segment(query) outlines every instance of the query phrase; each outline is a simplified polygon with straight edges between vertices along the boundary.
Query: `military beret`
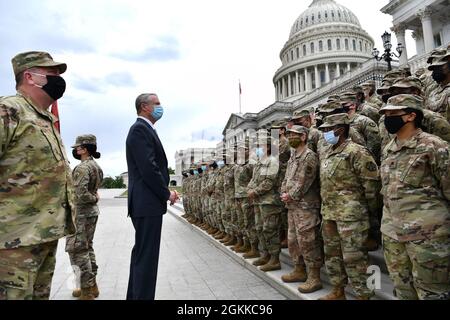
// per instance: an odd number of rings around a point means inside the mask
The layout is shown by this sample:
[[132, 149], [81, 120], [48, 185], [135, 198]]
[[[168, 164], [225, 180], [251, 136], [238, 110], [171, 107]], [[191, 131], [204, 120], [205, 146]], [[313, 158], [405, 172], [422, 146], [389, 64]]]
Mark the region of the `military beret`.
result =
[[97, 145], [95, 136], [91, 134], [84, 134], [86, 135], [81, 135], [76, 138], [75, 146], [74, 144], [71, 148], [75, 148], [82, 145]]
[[387, 110], [402, 110], [408, 108], [414, 109], [421, 112], [423, 115], [423, 102], [424, 102], [423, 98], [417, 95], [405, 94], [399, 94], [401, 95], [396, 95], [388, 99], [387, 103], [384, 107], [380, 109], [379, 113], [382, 114]]
[[319, 130], [323, 130], [325, 128], [333, 127], [339, 125], [349, 125], [350, 121], [347, 113], [341, 113], [339, 114], [330, 115], [326, 117], [325, 116], [324, 122], [319, 128]]
[[309, 133], [309, 129], [303, 126], [297, 125], [295, 125], [286, 131], [289, 133], [294, 133], [301, 134], [305, 133], [307, 134]]
[[55, 62], [49, 53], [45, 52], [33, 51], [28, 52], [19, 53], [11, 60], [14, 72], [15, 76], [16, 75], [28, 69], [35, 67], [58, 67], [60, 74], [64, 73], [67, 69], [67, 65], [65, 63]]

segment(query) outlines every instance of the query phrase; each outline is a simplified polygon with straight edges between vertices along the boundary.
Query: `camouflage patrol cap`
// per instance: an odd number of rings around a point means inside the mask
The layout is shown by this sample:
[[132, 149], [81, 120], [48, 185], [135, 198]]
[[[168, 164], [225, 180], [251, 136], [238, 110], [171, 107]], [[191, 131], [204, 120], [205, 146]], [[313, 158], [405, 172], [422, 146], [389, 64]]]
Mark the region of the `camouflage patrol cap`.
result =
[[288, 133], [294, 133], [301, 134], [305, 133], [307, 134], [309, 133], [309, 129], [303, 126], [297, 125], [295, 125], [291, 127], [293, 128], [287, 130]]
[[352, 87], [352, 92], [353, 90], [356, 94], [359, 93], [363, 93], [363, 87], [361, 85], [357, 85]]
[[35, 67], [58, 67], [60, 74], [64, 73], [67, 69], [67, 65], [65, 63], [55, 62], [49, 53], [45, 52], [33, 51], [28, 52], [19, 53], [11, 60], [14, 72], [15, 76], [16, 75], [28, 69]]
[[285, 128], [285, 121], [281, 120], [277, 120], [273, 121], [270, 127], [270, 129], [280, 129]]
[[434, 60], [432, 64], [428, 66], [428, 70], [433, 70], [434, 68], [442, 66], [448, 63], [449, 62], [450, 52], [450, 51], [447, 51], [446, 54], [445, 54]]
[[362, 84], [361, 83], [361, 87], [364, 89], [365, 88], [375, 88], [376, 86], [376, 84], [374, 80], [370, 80]]
[[405, 77], [404, 75], [401, 71], [397, 70], [392, 70], [394, 71], [387, 72], [383, 78], [382, 85], [381, 87], [376, 90], [376, 91], [378, 95], [382, 95], [386, 93], [395, 80], [400, 79]]
[[322, 130], [325, 128], [333, 127], [339, 125], [350, 125], [350, 121], [347, 113], [341, 113], [339, 114], [330, 115], [326, 117], [325, 116], [324, 123], [317, 129]]
[[330, 113], [339, 109], [342, 109], [342, 104], [341, 106], [340, 102], [336, 101], [337, 102], [331, 102], [324, 104], [320, 110], [320, 112], [325, 113]]
[[390, 92], [392, 88], [416, 88], [422, 91], [423, 86], [422, 81], [418, 78], [414, 76], [410, 76], [410, 77], [395, 80], [389, 89]]
[[423, 114], [423, 102], [424, 102], [423, 98], [417, 95], [405, 94], [399, 94], [401, 95], [396, 95], [388, 99], [387, 103], [384, 107], [380, 109], [379, 113], [383, 115], [386, 110], [401, 110], [409, 108], [419, 111]]
[[356, 95], [355, 91], [346, 91], [340, 95], [340, 102], [341, 104], [352, 103], [356, 102]]
[[84, 134], [86, 135], [81, 135], [76, 138], [75, 146], [74, 144], [71, 148], [75, 148], [82, 145], [97, 145], [95, 136], [91, 134]]
[[295, 111], [291, 119], [292, 120], [300, 119], [301, 118], [306, 117], [310, 117], [311, 112], [307, 109], [301, 109], [303, 110]]
[[327, 102], [328, 104], [328, 102], [332, 102], [339, 101], [340, 100], [340, 96], [338, 95], [332, 95], [328, 97]]
[[427, 60], [427, 63], [430, 64], [432, 63], [434, 59], [438, 58], [446, 54], [447, 50], [445, 49], [435, 49], [431, 51], [430, 55]]

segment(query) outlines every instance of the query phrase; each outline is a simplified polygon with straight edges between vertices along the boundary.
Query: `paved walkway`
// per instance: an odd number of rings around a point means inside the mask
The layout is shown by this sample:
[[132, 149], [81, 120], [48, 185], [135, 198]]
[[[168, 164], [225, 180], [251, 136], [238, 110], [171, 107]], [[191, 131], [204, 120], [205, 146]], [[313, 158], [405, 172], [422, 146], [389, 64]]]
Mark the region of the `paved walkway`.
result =
[[[260, 299], [273, 300], [287, 299], [258, 277], [211, 244], [184, 224], [169, 214], [165, 214], [164, 218], [156, 295], [156, 299], [163, 300], [256, 300]], [[98, 224], [94, 242], [99, 268], [98, 281], [101, 294], [99, 299], [108, 300], [120, 300], [125, 299], [129, 272], [129, 263], [134, 233], [131, 222], [126, 216], [126, 199], [113, 198], [122, 191], [100, 190], [101, 201], [99, 205], [101, 213]], [[65, 239], [59, 242], [57, 257], [57, 263], [52, 286], [51, 299], [63, 300], [72, 299], [71, 292], [73, 285], [73, 276], [68, 256], [64, 251]]]

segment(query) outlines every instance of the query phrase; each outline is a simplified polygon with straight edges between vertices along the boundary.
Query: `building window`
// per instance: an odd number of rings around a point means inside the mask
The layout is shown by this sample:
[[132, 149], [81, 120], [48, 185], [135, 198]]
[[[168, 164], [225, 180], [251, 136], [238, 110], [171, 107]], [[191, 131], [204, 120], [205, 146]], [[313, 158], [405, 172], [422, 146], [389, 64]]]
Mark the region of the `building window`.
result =
[[352, 40], [353, 50], [356, 51], [356, 40]]
[[341, 18], [341, 14], [339, 10], [338, 13], [338, 17]]
[[359, 45], [361, 53], [363, 50], [362, 45], [362, 41], [359, 41]]
[[308, 24], [308, 17], [306, 17], [306, 19], [305, 23]]
[[294, 77], [291, 77], [290, 81], [291, 85], [291, 93], [289, 94], [293, 95], [294, 93]]
[[328, 18], [328, 15], [326, 11], [325, 14], [325, 18]]
[[303, 56], [306, 56], [307, 52], [306, 54], [306, 45], [303, 45]]
[[321, 41], [319, 41], [319, 51], [322, 52], [323, 50], [323, 42]]
[[314, 44], [312, 41], [310, 45], [311, 53], [314, 54]]
[[291, 51], [291, 61], [295, 60], [294, 59], [294, 53], [292, 49]]
[[325, 71], [321, 71], [320, 73], [320, 77], [321, 83], [325, 83], [326, 79], [325, 78]]
[[348, 39], [345, 39], [345, 50], [349, 50], [349, 43]]
[[321, 17], [321, 13], [318, 14], [318, 18], [320, 21]]
[[438, 34], [434, 35], [434, 41], [435, 47], [438, 47], [442, 45], [441, 36], [439, 32]]
[[332, 49], [332, 44], [331, 39], [328, 39], [327, 43], [328, 45], [328, 50], [331, 51]]
[[315, 20], [314, 13], [311, 18], [312, 22], [314, 22], [314, 18]]
[[337, 51], [338, 50], [342, 49], [341, 48], [340, 41], [340, 39], [337, 39], [336, 42]]
[[365, 43], [365, 52], [368, 52], [367, 43]]
[[299, 49], [297, 46], [296, 51], [296, 56], [298, 60], [299, 58]]
[[334, 18], [335, 17], [334, 12], [335, 11], [331, 11], [332, 18]]

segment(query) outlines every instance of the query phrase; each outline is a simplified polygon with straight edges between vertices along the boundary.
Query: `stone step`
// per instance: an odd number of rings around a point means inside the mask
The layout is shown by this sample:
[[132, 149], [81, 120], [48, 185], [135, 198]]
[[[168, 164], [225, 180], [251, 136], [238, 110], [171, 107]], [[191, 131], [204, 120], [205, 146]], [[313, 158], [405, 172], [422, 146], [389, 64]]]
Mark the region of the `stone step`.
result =
[[[243, 259], [242, 254], [236, 253], [213, 238], [203, 230], [189, 223], [180, 216], [184, 214], [183, 206], [178, 203], [173, 206], [169, 207], [168, 211], [180, 221], [191, 227], [191, 229], [201, 235], [213, 245], [228, 255], [240, 264], [265, 281], [289, 299], [314, 300], [330, 292], [331, 288], [327, 274], [323, 267], [321, 271], [321, 276], [324, 288], [316, 292], [309, 294], [300, 293], [297, 289], [299, 283], [285, 283], [281, 280], [281, 276], [293, 270], [293, 264], [287, 249], [283, 249], [280, 258], [282, 265], [282, 269], [277, 271], [267, 272], [263, 272], [251, 264], [255, 259]], [[381, 268], [381, 290], [375, 290], [376, 295], [373, 299], [380, 300], [391, 300], [396, 299], [393, 295], [393, 286], [387, 274]], [[354, 293], [349, 285], [346, 290], [348, 300], [354, 299]], [[376, 260], [383, 255], [374, 255]]]

